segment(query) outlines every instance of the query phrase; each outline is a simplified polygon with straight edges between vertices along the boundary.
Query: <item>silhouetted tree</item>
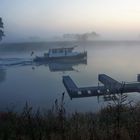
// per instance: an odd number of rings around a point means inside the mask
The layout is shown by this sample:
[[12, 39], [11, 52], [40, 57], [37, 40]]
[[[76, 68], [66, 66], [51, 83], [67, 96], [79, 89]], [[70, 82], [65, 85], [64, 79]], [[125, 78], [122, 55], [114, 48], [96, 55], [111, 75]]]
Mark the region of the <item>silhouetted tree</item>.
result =
[[4, 37], [4, 33], [3, 30], [2, 30], [4, 26], [3, 25], [2, 18], [0, 16], [0, 40], [1, 42], [3, 35]]
[[80, 41], [86, 41], [96, 39], [94, 38], [101, 36], [95, 32], [87, 33], [89, 32], [82, 34], [64, 34], [63, 37], [65, 39], [72, 39]]

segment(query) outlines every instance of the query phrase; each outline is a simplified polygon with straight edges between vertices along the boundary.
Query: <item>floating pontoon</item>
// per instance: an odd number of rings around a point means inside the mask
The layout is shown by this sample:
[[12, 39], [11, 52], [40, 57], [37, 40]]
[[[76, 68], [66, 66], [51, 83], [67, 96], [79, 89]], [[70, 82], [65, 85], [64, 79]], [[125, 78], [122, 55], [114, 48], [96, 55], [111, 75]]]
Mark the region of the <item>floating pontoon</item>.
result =
[[107, 95], [121, 93], [127, 93], [136, 92], [140, 92], [140, 82], [126, 83], [121, 83], [104, 74], [100, 74], [98, 77], [99, 81], [105, 86], [99, 86], [83, 87], [79, 87], [81, 88], [77, 87], [77, 86], [71, 78], [72, 77], [67, 76], [63, 76], [63, 82], [66, 89], [71, 99], [74, 98], [86, 97], [95, 96]]

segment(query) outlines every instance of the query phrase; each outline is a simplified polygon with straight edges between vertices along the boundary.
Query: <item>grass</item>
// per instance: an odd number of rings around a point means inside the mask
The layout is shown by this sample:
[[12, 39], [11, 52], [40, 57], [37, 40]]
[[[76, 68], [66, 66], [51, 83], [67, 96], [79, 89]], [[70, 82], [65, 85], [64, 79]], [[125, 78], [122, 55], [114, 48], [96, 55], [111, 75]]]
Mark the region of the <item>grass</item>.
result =
[[132, 106], [131, 103], [126, 103], [126, 96], [121, 94], [118, 96], [118, 100], [115, 100], [110, 104], [96, 113], [89, 112], [85, 113], [81, 113], [75, 112], [71, 114], [67, 113], [64, 107], [64, 94], [63, 92], [61, 101], [56, 100], [53, 108], [49, 110], [42, 113], [38, 109], [35, 113], [33, 110], [26, 102], [26, 104], [21, 113], [17, 113], [9, 110], [5, 112], [0, 112], [0, 140], [113, 140], [139, 140], [140, 138], [139, 131], [140, 133], [140, 103]]

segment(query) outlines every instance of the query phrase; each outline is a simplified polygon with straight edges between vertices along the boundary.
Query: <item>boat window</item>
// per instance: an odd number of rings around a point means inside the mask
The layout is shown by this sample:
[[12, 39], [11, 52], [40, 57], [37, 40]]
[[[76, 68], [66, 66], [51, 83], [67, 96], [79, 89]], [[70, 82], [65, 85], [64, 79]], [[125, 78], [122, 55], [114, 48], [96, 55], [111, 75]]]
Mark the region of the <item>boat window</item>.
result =
[[72, 52], [72, 49], [70, 48], [69, 47], [67, 51], [69, 52]]
[[50, 48], [49, 53], [71, 53], [73, 49], [71, 48], [60, 48], [58, 49], [51, 49]]
[[58, 50], [54, 49], [53, 48], [52, 53], [57, 53], [57, 51]]
[[53, 50], [49, 49], [49, 53], [53, 52], [51, 51]]
[[59, 52], [62, 53], [63, 53], [63, 49], [60, 49]]

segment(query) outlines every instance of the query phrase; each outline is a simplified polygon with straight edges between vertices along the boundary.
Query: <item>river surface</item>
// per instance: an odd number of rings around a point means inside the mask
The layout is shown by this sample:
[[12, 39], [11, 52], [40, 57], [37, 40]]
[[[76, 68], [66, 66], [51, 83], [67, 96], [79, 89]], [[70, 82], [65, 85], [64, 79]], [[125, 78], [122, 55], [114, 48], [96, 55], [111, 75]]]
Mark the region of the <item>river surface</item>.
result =
[[[140, 72], [140, 42], [136, 41], [120, 41], [122, 42], [104, 41], [100, 42], [98, 41], [94, 41], [96, 42], [78, 43], [79, 47], [76, 48], [75, 51], [87, 51], [87, 62], [83, 62], [67, 64], [60, 63], [42, 64], [41, 65], [32, 63], [32, 59], [37, 55], [41, 55], [49, 49], [47, 48], [56, 47], [68, 47], [76, 43], [74, 42], [62, 42], [40, 43], [33, 43], [11, 44], [2, 44], [0, 47], [0, 110], [5, 110], [8, 106], [8, 108], [12, 108], [21, 109], [25, 104], [27, 102], [36, 109], [38, 108], [45, 109], [50, 109], [53, 105], [56, 99], [61, 102], [62, 93], [65, 92], [65, 107], [69, 112], [78, 111], [82, 112], [89, 111], [97, 111], [101, 108], [108, 104], [108, 101], [105, 101], [103, 96], [99, 98], [95, 97], [77, 98], [71, 100], [63, 84], [62, 80], [62, 76], [68, 75], [74, 80], [78, 87], [94, 86], [98, 86], [98, 74], [106, 74], [119, 81], [132, 82], [137, 80], [137, 76]], [[135, 103], [140, 101], [140, 93], [128, 93], [128, 100], [131, 100]], [[33, 50], [35, 52], [32, 56], [30, 55]]]

